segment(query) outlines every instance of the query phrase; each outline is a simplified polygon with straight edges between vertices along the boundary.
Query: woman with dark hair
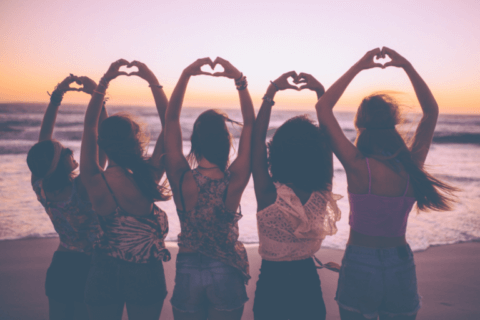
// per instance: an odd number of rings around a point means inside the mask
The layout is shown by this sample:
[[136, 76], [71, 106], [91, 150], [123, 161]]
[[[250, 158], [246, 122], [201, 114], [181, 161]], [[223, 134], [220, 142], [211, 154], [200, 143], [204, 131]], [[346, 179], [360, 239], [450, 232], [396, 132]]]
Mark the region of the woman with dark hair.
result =
[[[151, 157], [146, 156], [148, 140], [140, 125], [128, 114], [116, 114], [104, 120], [97, 131], [98, 118], [102, 108], [102, 101], [110, 81], [127, 73], [119, 71], [121, 66], [137, 67], [139, 71], [128, 74], [138, 76], [148, 82], [151, 89], [162, 125], [164, 125], [164, 116], [168, 101], [156, 77], [145, 64], [136, 61], [130, 62], [122, 59], [113, 63], [100, 81], [89, 104], [85, 117], [85, 127], [82, 142], [80, 167], [82, 172], [82, 180], [87, 190], [94, 208], [99, 217], [102, 233], [101, 237], [95, 249], [85, 291], [85, 297], [91, 319], [121, 319], [125, 303], [129, 319], [158, 319], [167, 293], [162, 261], [170, 261], [170, 254], [165, 245], [164, 240], [168, 231], [167, 215], [153, 202], [163, 201], [169, 198], [164, 187], [158, 185], [165, 169], [162, 162], [163, 148], [163, 130], [158, 139]], [[106, 170], [97, 163], [98, 150], [104, 151], [108, 158], [108, 166]]]
[[[66, 91], [81, 91], [92, 94], [96, 87], [96, 83], [88, 78], [71, 75], [58, 84], [53, 92], [42, 122], [38, 142], [28, 152], [27, 163], [31, 171], [31, 182], [38, 199], [47, 212], [60, 239], [60, 244], [55, 252], [50, 266], [47, 272], [45, 287], [49, 302], [49, 319], [89, 319], [84, 299], [85, 284], [89, 270], [93, 244], [100, 231], [98, 221], [81, 180], [75, 171], [78, 165], [73, 156], [72, 150], [63, 146], [59, 141], [52, 139], [53, 132], [59, 107]], [[100, 153], [99, 166], [105, 166], [105, 156]], [[83, 85], [81, 89], [70, 88], [72, 82]], [[104, 108], [99, 120], [101, 121], [108, 116]]]
[[[172, 94], [166, 116], [166, 129], [165, 138], [167, 169], [167, 175], [171, 186], [181, 225], [181, 232], [178, 237], [179, 253], [177, 257], [175, 287], [171, 301], [175, 319], [241, 319], [244, 303], [248, 300], [244, 284], [249, 278], [247, 255], [243, 244], [237, 240], [239, 235], [238, 221], [242, 216], [238, 210], [241, 197], [250, 177], [250, 150], [253, 124], [255, 119], [252, 102], [248, 90], [245, 76], [227, 61], [218, 57], [213, 63], [209, 58], [199, 59], [184, 70]], [[208, 110], [201, 114], [195, 122], [191, 138], [191, 148], [190, 157], [197, 165], [193, 171], [183, 153], [180, 120], [180, 113], [189, 77], [201, 74], [211, 75], [234, 79], [239, 95], [244, 124], [240, 138], [237, 158], [229, 165], [229, 158], [231, 143], [231, 137], [225, 122], [230, 120], [226, 115], [216, 110]], [[200, 70], [203, 65], [210, 65], [212, 70], [217, 63], [224, 67], [224, 72], [211, 74]]]
[[[383, 319], [387, 317], [397, 319], [415, 319], [420, 306], [413, 255], [405, 237], [408, 216], [415, 202], [420, 210], [449, 210], [453, 202], [452, 193], [456, 189], [431, 176], [423, 167], [433, 136], [438, 116], [438, 106], [429, 88], [409, 62], [395, 51], [385, 47], [371, 50], [330, 87], [316, 105], [319, 122], [326, 128], [334, 152], [346, 170], [350, 205], [350, 235], [342, 263], [336, 297], [342, 319]], [[410, 79], [423, 112], [423, 116], [414, 135], [412, 145], [408, 147], [395, 127], [401, 121], [398, 106], [393, 99], [385, 95], [372, 95], [363, 100], [356, 114], [355, 125], [358, 131], [355, 145], [346, 137], [334, 116], [332, 109], [355, 76], [363, 70], [378, 67], [384, 68], [390, 66], [402, 68]], [[375, 62], [373, 58], [383, 58], [387, 56], [392, 60], [383, 65]]]
[[[259, 253], [262, 258], [261, 270], [257, 284], [253, 311], [256, 320], [269, 319], [303, 319], [325, 319], [326, 311], [318, 275], [313, 257], [319, 249], [324, 238], [328, 235], [335, 234], [337, 230], [335, 224], [340, 218], [340, 212], [335, 202], [341, 197], [332, 193], [333, 162], [331, 149], [327, 138], [320, 127], [316, 125], [306, 116], [298, 116], [290, 119], [277, 129], [268, 146], [268, 156], [265, 142], [272, 108], [274, 104], [273, 99], [277, 91], [289, 89], [299, 90], [308, 89], [316, 92], [318, 99], [324, 94], [324, 88], [313, 76], [303, 73], [298, 75], [293, 71], [282, 75], [269, 86], [265, 95], [255, 123], [253, 138], [252, 170], [257, 204], [257, 219], [259, 238]], [[304, 83], [299, 89], [287, 82], [290, 77], [297, 83]]]

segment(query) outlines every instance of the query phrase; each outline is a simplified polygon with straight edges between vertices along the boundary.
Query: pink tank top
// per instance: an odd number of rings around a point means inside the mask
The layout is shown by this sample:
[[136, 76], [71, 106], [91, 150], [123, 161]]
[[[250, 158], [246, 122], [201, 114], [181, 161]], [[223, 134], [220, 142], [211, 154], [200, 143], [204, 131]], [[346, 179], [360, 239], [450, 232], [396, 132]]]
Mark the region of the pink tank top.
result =
[[366, 160], [369, 176], [369, 189], [368, 194], [355, 194], [349, 193], [350, 213], [349, 224], [354, 231], [371, 236], [398, 237], [405, 236], [408, 216], [416, 200], [414, 197], [406, 197], [409, 184], [409, 175], [404, 194], [400, 197], [390, 197], [371, 194], [371, 173], [368, 158]]

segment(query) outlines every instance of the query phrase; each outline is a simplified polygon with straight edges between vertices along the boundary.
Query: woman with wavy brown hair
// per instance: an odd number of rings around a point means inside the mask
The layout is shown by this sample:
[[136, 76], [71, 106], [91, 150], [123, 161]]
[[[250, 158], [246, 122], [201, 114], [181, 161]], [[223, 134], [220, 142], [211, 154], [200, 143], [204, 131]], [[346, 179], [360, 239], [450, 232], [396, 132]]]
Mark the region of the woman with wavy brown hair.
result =
[[[139, 70], [129, 75], [135, 75], [147, 81], [151, 89], [162, 125], [168, 101], [156, 77], [145, 64], [137, 61], [129, 62], [122, 59], [113, 63], [100, 81], [89, 104], [85, 117], [85, 125], [82, 143], [80, 168], [83, 173], [82, 180], [87, 190], [94, 208], [98, 215], [102, 232], [100, 239], [96, 245], [86, 287], [85, 296], [91, 319], [121, 319], [125, 304], [130, 319], [158, 319], [167, 293], [162, 262], [170, 260], [170, 254], [165, 245], [164, 240], [168, 231], [167, 215], [154, 202], [169, 199], [166, 189], [158, 185], [164, 173], [164, 167], [162, 162], [163, 148], [163, 131], [159, 136], [152, 155], [146, 156], [148, 140], [142, 127], [129, 114], [116, 114], [104, 120], [97, 131], [98, 117], [101, 111], [103, 98], [110, 81], [126, 73], [118, 70], [123, 66], [136, 66]], [[100, 149], [108, 156], [108, 166], [105, 171], [96, 160]]]
[[[336, 297], [342, 319], [383, 319], [387, 317], [394, 319], [415, 319], [420, 306], [413, 255], [405, 236], [408, 216], [414, 204], [421, 210], [449, 210], [454, 201], [452, 193], [456, 189], [430, 175], [423, 167], [431, 144], [439, 112], [436, 101], [427, 85], [409, 62], [393, 50], [385, 47], [371, 50], [332, 85], [316, 104], [318, 120], [328, 133], [333, 150], [345, 169], [347, 177], [350, 206], [350, 235], [341, 268]], [[396, 127], [401, 121], [398, 105], [387, 95], [372, 95], [364, 99], [358, 109], [355, 120], [357, 132], [356, 141], [353, 145], [343, 132], [333, 113], [333, 108], [353, 78], [361, 71], [378, 67], [401, 67], [410, 79], [421, 107], [423, 115], [414, 135], [412, 146], [407, 146]], [[387, 56], [392, 59], [384, 65], [375, 62], [373, 58], [383, 58]]]
[[[249, 180], [252, 130], [255, 117], [246, 79], [230, 62], [218, 57], [214, 62], [209, 58], [199, 59], [184, 70], [172, 94], [167, 112], [165, 140], [167, 168], [167, 174], [172, 190], [181, 226], [181, 232], [178, 237], [179, 252], [177, 256], [175, 286], [171, 301], [175, 319], [241, 319], [244, 304], [247, 300], [245, 285], [249, 278], [248, 261], [245, 248], [239, 240], [238, 220], [242, 217], [239, 207], [241, 196]], [[230, 119], [222, 112], [215, 110], [207, 110], [200, 115], [195, 122], [191, 138], [191, 152], [192, 164], [197, 166], [192, 169], [183, 153], [180, 120], [180, 113], [187, 85], [191, 77], [202, 74], [234, 79], [238, 93], [244, 122], [236, 159], [230, 164], [231, 137], [226, 124]], [[218, 63], [224, 68], [224, 72], [211, 74], [200, 69], [206, 64], [213, 68]]]
[[[336, 223], [340, 218], [340, 211], [335, 203], [341, 197], [332, 193], [333, 163], [332, 151], [324, 130], [305, 115], [299, 115], [288, 120], [277, 129], [269, 143], [265, 143], [271, 114], [277, 92], [289, 89], [298, 90], [307, 89], [315, 92], [318, 99], [325, 92], [322, 84], [309, 74], [292, 71], [282, 75], [269, 85], [255, 123], [252, 147], [252, 171], [257, 202], [257, 221], [259, 240], [259, 253], [262, 258], [260, 273], [256, 289], [253, 311], [255, 320], [277, 319], [282, 320], [316, 320], [325, 319], [326, 311], [314, 257], [326, 236], [336, 234]], [[304, 83], [301, 87], [292, 86], [288, 81], [289, 77], [296, 83]]]

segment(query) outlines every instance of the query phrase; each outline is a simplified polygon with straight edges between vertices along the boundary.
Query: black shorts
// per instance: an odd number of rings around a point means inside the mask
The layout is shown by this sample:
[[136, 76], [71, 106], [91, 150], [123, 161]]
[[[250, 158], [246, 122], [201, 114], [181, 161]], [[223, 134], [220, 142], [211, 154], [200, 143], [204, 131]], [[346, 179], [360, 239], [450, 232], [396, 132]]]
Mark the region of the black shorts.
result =
[[66, 303], [74, 301], [83, 302], [84, 298], [85, 285], [89, 271], [91, 260], [91, 256], [81, 252], [65, 251], [55, 251], [51, 264], [47, 271], [45, 286], [46, 295], [50, 298], [58, 301]]
[[94, 252], [92, 259], [92, 264], [88, 278], [85, 291], [85, 304], [93, 306], [100, 306], [123, 303], [129, 303], [139, 305], [150, 305], [164, 300], [167, 294], [163, 265], [162, 261], [153, 261], [145, 263], [139, 263], [129, 262], [100, 253]]
[[312, 257], [304, 260], [275, 262], [264, 260], [262, 262], [259, 278], [256, 288], [253, 311], [255, 320], [267, 320], [271, 319], [280, 320], [286, 319], [295, 320], [318, 320], [325, 319], [326, 315], [326, 310], [320, 285], [320, 280]]

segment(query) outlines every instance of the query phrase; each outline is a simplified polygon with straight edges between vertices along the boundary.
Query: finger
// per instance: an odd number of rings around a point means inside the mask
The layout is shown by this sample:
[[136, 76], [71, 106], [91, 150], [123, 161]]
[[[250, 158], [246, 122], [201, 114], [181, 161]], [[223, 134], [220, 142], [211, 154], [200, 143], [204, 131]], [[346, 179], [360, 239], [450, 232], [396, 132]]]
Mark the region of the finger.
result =
[[390, 62], [385, 63], [382, 68], [391, 67], [389, 66], [394, 66], [396, 65], [392, 62], [394, 61], [390, 61]]
[[121, 75], [127, 75], [128, 77], [128, 73], [126, 72], [121, 71], [116, 74], [117, 77]]
[[309, 86], [307, 85], [303, 85], [299, 87], [299, 90], [308, 89], [309, 89]]
[[194, 74], [197, 75], [206, 75], [213, 76], [213, 74], [208, 72], [201, 71], [197, 73]]
[[384, 68], [384, 65], [380, 63], [374, 63], [373, 65], [374, 69], [375, 67]]
[[116, 61], [116, 65], [118, 66], [119, 69], [122, 66], [128, 66], [130, 62], [124, 59], [120, 59]]
[[216, 72], [212, 74], [213, 76], [218, 77], [225, 77], [226, 75], [226, 73], [224, 72]]
[[283, 75], [285, 78], [292, 77], [297, 77], [297, 73], [295, 71], [292, 71], [288, 72], [283, 74]]
[[133, 72], [132, 72], [127, 75], [129, 76], [139, 76], [139, 72], [135, 72], [137, 71]]

